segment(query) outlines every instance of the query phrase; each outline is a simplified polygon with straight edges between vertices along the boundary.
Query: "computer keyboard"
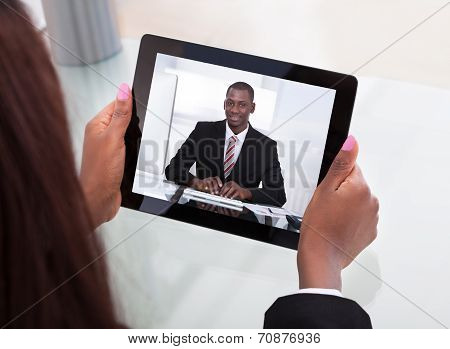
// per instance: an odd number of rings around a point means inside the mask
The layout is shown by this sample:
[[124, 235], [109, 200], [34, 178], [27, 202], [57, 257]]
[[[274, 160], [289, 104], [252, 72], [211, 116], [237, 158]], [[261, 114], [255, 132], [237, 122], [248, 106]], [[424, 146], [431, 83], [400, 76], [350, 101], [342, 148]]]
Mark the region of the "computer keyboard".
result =
[[223, 197], [216, 195], [195, 190], [190, 188], [186, 188], [183, 193], [184, 197], [185, 196], [191, 197], [194, 201], [196, 199], [200, 199], [207, 200], [214, 203], [215, 202], [219, 204], [223, 204], [227, 206], [239, 208], [241, 208], [244, 206], [242, 202], [238, 200]]

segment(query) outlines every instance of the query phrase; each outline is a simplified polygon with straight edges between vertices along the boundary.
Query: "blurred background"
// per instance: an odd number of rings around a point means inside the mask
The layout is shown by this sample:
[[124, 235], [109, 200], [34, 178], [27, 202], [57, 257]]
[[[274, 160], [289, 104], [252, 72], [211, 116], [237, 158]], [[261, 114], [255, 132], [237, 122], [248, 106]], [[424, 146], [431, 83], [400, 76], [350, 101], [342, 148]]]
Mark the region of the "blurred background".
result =
[[[439, 328], [450, 325], [450, 304], [445, 293], [450, 287], [450, 268], [448, 222], [448, 208], [450, 167], [448, 160], [450, 117], [450, 9], [448, 1], [432, 0], [301, 0], [191, 1], [173, 0], [59, 1], [45, 0], [46, 17], [40, 0], [28, 1], [36, 24], [52, 46], [55, 63], [59, 62], [55, 39], [75, 48], [91, 47], [82, 52], [88, 65], [56, 64], [65, 93], [76, 159], [79, 164], [85, 123], [101, 108], [113, 99], [121, 82], [132, 83], [140, 36], [149, 33], [355, 75], [360, 81], [351, 128], [360, 145], [359, 163], [369, 184], [380, 200], [380, 217], [378, 238], [343, 274], [343, 294], [359, 302], [371, 315], [374, 328]], [[265, 311], [277, 297], [297, 291], [296, 252], [214, 231], [121, 208], [118, 217], [98, 230], [109, 252], [110, 278], [120, 316], [129, 327], [180, 328], [261, 328]]]
[[[198, 0], [188, 3], [181, 0], [111, 0], [111, 6], [115, 10], [120, 36], [126, 38], [139, 38], [146, 33], [169, 37], [279, 59], [346, 73], [350, 73], [374, 56], [447, 2], [438, 0], [392, 0], [370, 1], [347, 0], [328, 1], [324, 0], [248, 0], [244, 2], [237, 0], [220, 1]], [[411, 35], [403, 39], [382, 55], [359, 70], [358, 74], [416, 82], [439, 87], [450, 87], [450, 67], [449, 63], [450, 49], [448, 33], [448, 10], [445, 10]], [[40, 0], [25, 0], [32, 8], [39, 26], [44, 29], [46, 24]]]

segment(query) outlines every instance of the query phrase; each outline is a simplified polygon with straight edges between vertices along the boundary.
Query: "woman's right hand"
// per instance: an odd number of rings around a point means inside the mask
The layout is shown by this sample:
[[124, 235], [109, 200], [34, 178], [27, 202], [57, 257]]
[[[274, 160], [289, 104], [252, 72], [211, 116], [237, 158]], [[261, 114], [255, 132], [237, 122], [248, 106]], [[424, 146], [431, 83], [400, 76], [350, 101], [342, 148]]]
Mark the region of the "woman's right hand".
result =
[[349, 136], [331, 166], [326, 176], [316, 190], [306, 210], [302, 224], [297, 258], [299, 275], [300, 288], [328, 288], [341, 289], [341, 270], [350, 264], [356, 256], [374, 240], [377, 234], [378, 212], [379, 205], [377, 198], [373, 196], [356, 162], [358, 151], [358, 145], [353, 136]]

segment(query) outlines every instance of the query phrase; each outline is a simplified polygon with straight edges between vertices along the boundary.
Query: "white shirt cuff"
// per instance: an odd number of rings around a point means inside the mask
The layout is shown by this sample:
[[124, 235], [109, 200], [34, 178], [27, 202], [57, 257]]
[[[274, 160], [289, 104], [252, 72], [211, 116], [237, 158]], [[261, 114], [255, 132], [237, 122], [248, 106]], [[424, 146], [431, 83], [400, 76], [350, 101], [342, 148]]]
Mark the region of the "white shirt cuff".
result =
[[343, 297], [341, 292], [339, 290], [335, 289], [314, 288], [313, 288], [303, 288], [305, 289], [301, 289], [297, 292], [302, 294], [304, 293], [315, 294], [330, 295], [339, 297]]

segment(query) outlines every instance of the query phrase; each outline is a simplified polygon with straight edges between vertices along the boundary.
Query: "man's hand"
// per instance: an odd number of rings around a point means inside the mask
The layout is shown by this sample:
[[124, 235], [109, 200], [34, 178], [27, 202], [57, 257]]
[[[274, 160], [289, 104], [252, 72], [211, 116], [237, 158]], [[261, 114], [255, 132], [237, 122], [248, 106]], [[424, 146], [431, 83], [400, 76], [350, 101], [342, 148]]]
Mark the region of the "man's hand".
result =
[[353, 137], [349, 136], [331, 166], [326, 176], [316, 190], [303, 218], [297, 257], [298, 265], [300, 288], [328, 288], [341, 289], [341, 270], [350, 264], [355, 257], [374, 240], [377, 234], [378, 212], [379, 205], [376, 197], [372, 195], [370, 190], [362, 175], [360, 168], [355, 163], [358, 151], [358, 145]]
[[247, 189], [240, 186], [235, 182], [233, 181], [229, 181], [224, 184], [219, 194], [221, 196], [233, 199], [237, 198], [241, 200], [251, 200], [252, 196], [251, 192]]
[[120, 207], [121, 199], [120, 187], [124, 171], [125, 153], [124, 136], [131, 118], [132, 106], [132, 100], [130, 90], [127, 84], [121, 84], [116, 99], [99, 112], [86, 126], [84, 140], [80, 180], [95, 227], [113, 218]]
[[216, 176], [217, 177], [211, 177], [203, 179], [194, 178], [190, 186], [197, 190], [209, 193], [216, 195], [218, 195], [223, 185], [223, 184], [220, 178]]

